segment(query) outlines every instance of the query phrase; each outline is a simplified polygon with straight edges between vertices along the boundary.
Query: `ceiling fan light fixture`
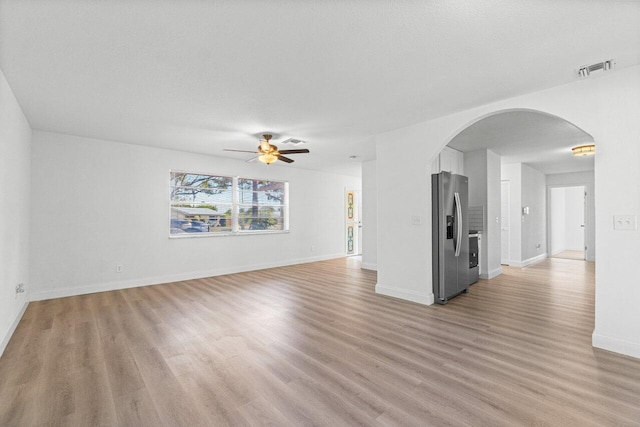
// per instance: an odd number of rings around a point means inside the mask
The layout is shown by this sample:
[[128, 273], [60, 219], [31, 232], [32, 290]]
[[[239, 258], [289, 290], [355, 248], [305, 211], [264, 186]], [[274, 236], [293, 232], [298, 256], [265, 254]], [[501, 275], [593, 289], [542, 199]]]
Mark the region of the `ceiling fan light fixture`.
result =
[[292, 163], [295, 161], [285, 155], [292, 154], [303, 154], [311, 152], [307, 149], [297, 149], [279, 150], [277, 146], [270, 143], [270, 142], [274, 135], [265, 133], [260, 141], [257, 151], [253, 151], [232, 149], [224, 149], [224, 151], [228, 151], [250, 153], [255, 155], [246, 162], [251, 162], [257, 160], [264, 164], [268, 165], [277, 161], [281, 161], [285, 163]]
[[263, 154], [258, 157], [258, 159], [259, 161], [268, 165], [275, 162], [278, 158], [277, 156], [270, 153], [266, 153], [268, 154]]
[[273, 147], [270, 143], [270, 139], [271, 140], [273, 136], [270, 134], [265, 134], [264, 133], [263, 138], [260, 142], [259, 150], [266, 154], [271, 152]]
[[266, 140], [261, 140], [260, 143], [260, 150], [264, 152], [268, 152], [270, 149], [271, 144]]
[[572, 152], [574, 156], [585, 156], [594, 155], [595, 153], [595, 144], [587, 144], [585, 145], [577, 146], [572, 148]]

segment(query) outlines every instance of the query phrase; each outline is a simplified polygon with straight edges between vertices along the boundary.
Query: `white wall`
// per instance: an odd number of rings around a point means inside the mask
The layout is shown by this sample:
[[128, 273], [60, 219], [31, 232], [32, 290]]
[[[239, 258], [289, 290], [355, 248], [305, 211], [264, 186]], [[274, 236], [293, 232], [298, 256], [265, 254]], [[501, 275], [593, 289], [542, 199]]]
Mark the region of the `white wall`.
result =
[[501, 260], [501, 229], [500, 225], [501, 207], [501, 169], [500, 156], [487, 149], [487, 230], [486, 234], [487, 236], [487, 278], [492, 278], [502, 273]]
[[640, 154], [640, 67], [619, 71], [609, 79], [594, 80], [597, 111], [596, 119], [601, 126], [593, 131], [597, 152], [595, 160], [596, 246], [598, 261], [596, 272], [596, 317], [593, 345], [640, 358], [640, 280], [638, 276], [638, 248], [640, 244], [640, 234], [638, 230], [620, 231], [613, 229], [613, 216], [621, 214], [640, 215], [640, 192], [637, 187], [640, 177], [638, 162]]
[[[511, 216], [510, 251], [509, 265], [518, 267], [522, 267], [546, 258], [546, 241], [547, 237], [546, 224], [546, 196], [545, 175], [525, 164], [516, 163], [512, 164], [502, 165], [501, 170], [502, 180], [510, 180], [510, 212]], [[529, 207], [529, 214], [525, 215], [522, 211], [524, 207]]]
[[500, 261], [501, 249], [501, 231], [499, 222], [495, 219], [500, 217], [500, 174], [500, 157], [490, 150], [482, 149], [464, 153], [464, 166], [465, 174], [469, 179], [469, 206], [484, 206], [485, 215], [481, 241], [481, 272], [480, 277], [486, 279], [492, 278], [502, 273]]
[[545, 175], [539, 171], [525, 164], [522, 164], [522, 207], [529, 207], [529, 214], [522, 216], [522, 244], [521, 261], [523, 265], [527, 265], [540, 259], [546, 257], [546, 188]]
[[549, 195], [549, 219], [548, 223], [549, 237], [549, 255], [555, 255], [567, 249], [566, 238], [566, 191], [566, 187], [558, 187], [556, 188], [550, 188]]
[[[28, 303], [28, 294], [30, 286], [28, 248], [29, 240], [30, 184], [31, 128], [2, 72], [0, 70], [0, 181], [3, 187], [0, 193], [0, 354], [1, 356]], [[15, 294], [15, 286], [22, 282], [26, 289], [25, 293]]]
[[[595, 346], [640, 357], [640, 312], [637, 307], [640, 296], [635, 258], [640, 240], [638, 231], [613, 231], [613, 216], [617, 214], [640, 214], [640, 192], [629, 191], [634, 182], [640, 182], [640, 169], [636, 164], [640, 154], [640, 93], [640, 66], [615, 69], [612, 73], [596, 75], [561, 86], [495, 102], [388, 132], [376, 136], [376, 156], [378, 160], [378, 223], [397, 223], [396, 227], [380, 228], [378, 235], [378, 277], [377, 292], [427, 304], [433, 303], [431, 275], [431, 237], [430, 222], [431, 200], [430, 182], [431, 162], [444, 146], [463, 129], [483, 118], [503, 111], [530, 110], [555, 115], [572, 123], [593, 136], [598, 152], [595, 159], [596, 178], [595, 183], [597, 217], [595, 222], [597, 235], [598, 267], [596, 271], [596, 327], [592, 338]], [[391, 185], [401, 176], [413, 185], [400, 186]], [[430, 219], [412, 225], [411, 216]], [[418, 152], [420, 156], [405, 156], [406, 151]], [[402, 203], [403, 209], [399, 212], [394, 207]]]
[[502, 165], [501, 170], [501, 180], [506, 180], [510, 182], [509, 190], [510, 196], [510, 209], [509, 207], [510, 219], [509, 260], [508, 264], [516, 266], [521, 265], [522, 257], [522, 214], [521, 210], [522, 204], [522, 169], [520, 163]]
[[377, 268], [377, 234], [378, 230], [377, 218], [378, 214], [377, 199], [377, 175], [376, 160], [363, 162], [362, 167], [362, 238], [363, 242], [362, 253], [362, 268], [376, 270]]
[[556, 187], [579, 186], [584, 186], [587, 195], [585, 217], [585, 245], [587, 248], [585, 258], [589, 261], [595, 261], [596, 257], [595, 226], [595, 180], [594, 171], [559, 174], [551, 174], [546, 176], [546, 183], [549, 188]]
[[565, 225], [566, 233], [566, 249], [571, 250], [584, 251], [585, 232], [583, 227], [584, 223], [584, 187], [567, 187], [565, 193], [566, 201], [565, 205], [566, 211]]
[[[344, 201], [345, 187], [360, 189], [360, 179], [351, 177], [292, 168], [282, 165], [264, 165], [208, 156], [50, 133], [34, 132], [33, 138], [32, 201], [40, 208], [31, 210], [30, 221], [32, 226], [31, 267], [33, 300], [134, 286], [188, 279], [343, 256], [345, 252], [345, 232]], [[169, 198], [168, 183], [170, 169], [227, 175], [288, 180], [290, 184], [290, 233], [281, 234], [203, 237], [168, 239]], [[116, 273], [116, 264], [123, 264], [123, 273]]]

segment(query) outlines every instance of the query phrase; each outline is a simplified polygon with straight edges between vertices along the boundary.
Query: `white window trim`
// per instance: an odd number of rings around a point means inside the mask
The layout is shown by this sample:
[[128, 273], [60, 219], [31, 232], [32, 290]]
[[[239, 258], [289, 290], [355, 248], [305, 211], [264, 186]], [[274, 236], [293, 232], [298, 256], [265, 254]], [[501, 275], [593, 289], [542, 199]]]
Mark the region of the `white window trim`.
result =
[[[252, 235], [288, 234], [290, 232], [289, 225], [289, 182], [282, 180], [266, 178], [256, 178], [215, 174], [208, 172], [198, 172], [178, 170], [169, 170], [169, 184], [171, 188], [171, 174], [176, 173], [182, 173], [196, 175], [212, 176], [232, 179], [232, 231], [222, 232], [190, 233], [171, 234], [169, 230], [169, 239], [173, 239], [221, 237]], [[281, 182], [284, 183], [285, 190], [284, 199], [284, 204], [276, 206], [283, 207], [283, 230], [239, 230], [239, 210], [240, 206], [238, 194], [238, 180], [240, 179]], [[172, 202], [171, 197], [169, 197], [169, 224], [171, 221], [171, 214]]]

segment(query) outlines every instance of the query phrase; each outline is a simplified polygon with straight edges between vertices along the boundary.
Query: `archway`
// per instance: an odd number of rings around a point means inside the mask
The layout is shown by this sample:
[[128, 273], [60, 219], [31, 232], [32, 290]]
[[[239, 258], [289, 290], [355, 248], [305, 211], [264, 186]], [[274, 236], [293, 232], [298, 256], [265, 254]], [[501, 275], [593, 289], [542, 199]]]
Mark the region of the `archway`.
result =
[[[501, 272], [501, 264], [522, 267], [544, 259], [550, 254], [549, 199], [546, 186], [583, 185], [588, 196], [587, 203], [588, 214], [584, 226], [590, 261], [595, 259], [595, 208], [593, 195], [594, 177], [594, 157], [577, 157], [572, 155], [571, 148], [577, 145], [593, 143], [593, 137], [574, 124], [555, 115], [532, 109], [507, 109], [485, 114], [471, 121], [448, 141], [446, 150], [441, 153], [462, 153], [458, 156], [464, 159], [464, 167], [457, 171], [469, 177], [469, 217], [473, 222], [469, 229], [479, 230], [481, 234], [480, 278], [493, 278]], [[501, 206], [501, 200], [511, 200], [510, 206]], [[444, 171], [450, 162], [441, 162]]]
[[[556, 116], [570, 122], [592, 136], [599, 148], [595, 163], [595, 191], [597, 195], [596, 217], [597, 251], [595, 329], [593, 335], [594, 346], [640, 357], [640, 315], [636, 306], [637, 298], [628, 298], [638, 291], [635, 269], [637, 242], [637, 231], [614, 230], [613, 218], [617, 215], [637, 212], [640, 205], [640, 193], [631, 191], [629, 185], [640, 180], [640, 170], [637, 166], [640, 150], [637, 142], [640, 135], [640, 66], [634, 66], [603, 77], [577, 81], [550, 89], [498, 101], [376, 135], [377, 218], [379, 224], [394, 224], [394, 227], [377, 227], [377, 263], [378, 275], [376, 292], [428, 305], [433, 303], [431, 262], [432, 255], [430, 222], [431, 216], [431, 164], [442, 148], [464, 129], [483, 118], [503, 111], [528, 110]], [[400, 177], [408, 185], [393, 185]], [[399, 204], [403, 213], [398, 215]]]

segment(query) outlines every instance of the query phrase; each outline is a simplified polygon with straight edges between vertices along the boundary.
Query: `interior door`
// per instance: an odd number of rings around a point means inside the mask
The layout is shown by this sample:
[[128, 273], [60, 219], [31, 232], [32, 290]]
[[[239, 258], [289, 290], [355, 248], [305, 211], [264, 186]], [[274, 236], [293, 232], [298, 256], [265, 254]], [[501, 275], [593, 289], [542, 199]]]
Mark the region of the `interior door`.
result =
[[508, 265], [510, 261], [510, 180], [503, 180], [501, 183], [501, 264]]
[[584, 254], [583, 259], [587, 259], [587, 254], [586, 252], [587, 250], [586, 241], [587, 243], [586, 225], [587, 200], [587, 196], [586, 187], [582, 187], [584, 196], [583, 204], [582, 221], [583, 240]]
[[356, 206], [358, 225], [357, 230], [356, 255], [362, 255], [362, 240], [363, 234], [362, 227], [362, 209], [359, 208], [362, 206], [362, 192], [356, 189]]

